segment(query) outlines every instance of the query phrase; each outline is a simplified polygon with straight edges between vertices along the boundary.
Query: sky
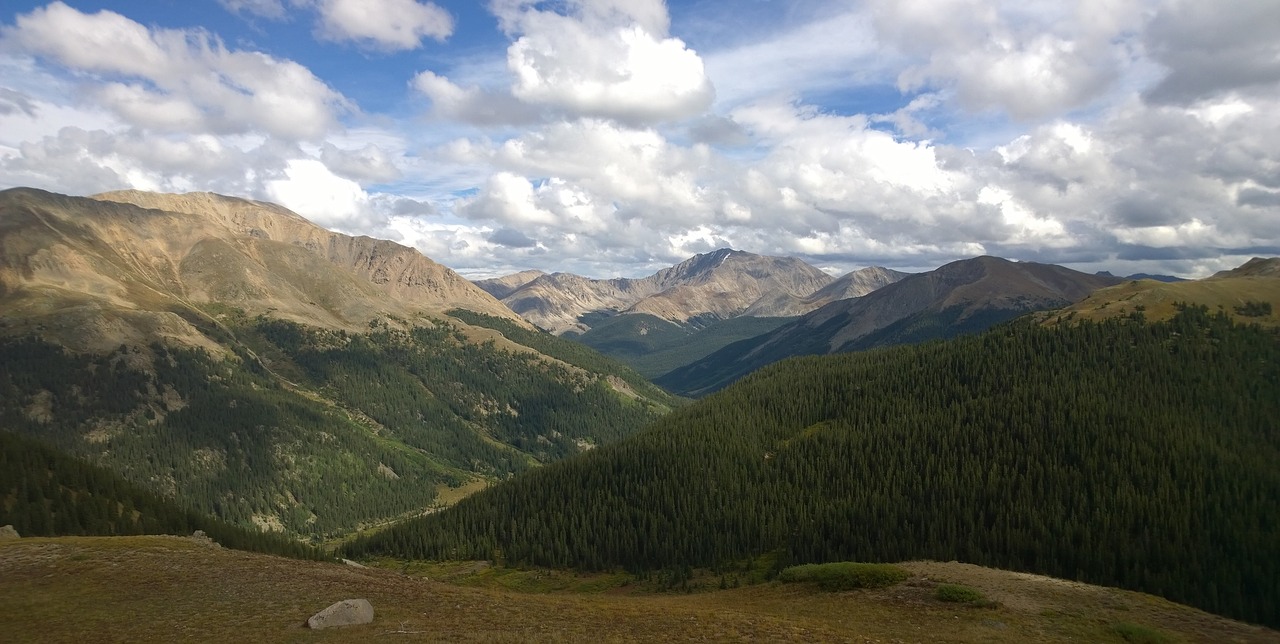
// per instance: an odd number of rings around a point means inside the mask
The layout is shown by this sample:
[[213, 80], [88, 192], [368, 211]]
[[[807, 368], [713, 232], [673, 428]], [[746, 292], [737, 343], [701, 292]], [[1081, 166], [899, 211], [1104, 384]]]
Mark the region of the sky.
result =
[[76, 196], [127, 188], [167, 192], [209, 191], [279, 203], [330, 229], [399, 241], [474, 279], [533, 269], [598, 277], [639, 277], [717, 247], [799, 258], [836, 275], [872, 264], [917, 272], [980, 254], [1061, 264], [1080, 270], [1204, 276], [1261, 255], [1280, 255], [1280, 6], [1278, 0], [576, 0], [177, 0], [6, 2], [0, 13], [0, 187], [29, 186]]

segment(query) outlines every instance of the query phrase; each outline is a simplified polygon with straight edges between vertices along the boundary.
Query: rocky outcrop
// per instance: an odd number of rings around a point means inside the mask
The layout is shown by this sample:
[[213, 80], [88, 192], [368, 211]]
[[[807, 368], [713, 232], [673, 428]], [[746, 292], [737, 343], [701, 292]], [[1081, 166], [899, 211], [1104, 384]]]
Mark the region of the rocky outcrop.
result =
[[20, 538], [20, 535], [12, 525], [6, 525], [0, 528], [0, 541], [16, 539]]
[[370, 602], [366, 599], [348, 599], [337, 602], [318, 612], [307, 620], [307, 626], [312, 629], [322, 629], [371, 623], [374, 618], [374, 610]]

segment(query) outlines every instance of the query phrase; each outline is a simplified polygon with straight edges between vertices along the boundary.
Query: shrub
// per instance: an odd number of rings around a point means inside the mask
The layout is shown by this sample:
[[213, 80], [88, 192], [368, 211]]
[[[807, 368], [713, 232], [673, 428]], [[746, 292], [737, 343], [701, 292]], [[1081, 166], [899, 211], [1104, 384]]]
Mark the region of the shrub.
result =
[[939, 584], [936, 589], [935, 596], [937, 599], [945, 602], [964, 603], [975, 603], [984, 602], [985, 599], [981, 592], [970, 587], [954, 584]]
[[815, 582], [821, 589], [833, 591], [888, 587], [904, 581], [910, 573], [894, 565], [848, 562], [809, 564], [789, 567], [781, 571], [778, 578], [785, 583], [806, 582]]
[[1234, 309], [1237, 314], [1246, 317], [1263, 317], [1270, 316], [1272, 312], [1272, 306], [1270, 302], [1260, 301], [1248, 301], [1242, 306], [1235, 306]]
[[1124, 622], [1113, 624], [1111, 629], [1125, 641], [1134, 644], [1165, 644], [1173, 641], [1169, 636], [1159, 630], [1135, 624]]

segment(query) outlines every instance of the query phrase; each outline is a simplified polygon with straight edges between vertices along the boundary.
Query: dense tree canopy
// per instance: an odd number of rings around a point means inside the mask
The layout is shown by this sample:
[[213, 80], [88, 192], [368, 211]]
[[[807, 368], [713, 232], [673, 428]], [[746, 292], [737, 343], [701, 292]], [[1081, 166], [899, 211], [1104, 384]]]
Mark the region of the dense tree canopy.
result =
[[764, 552], [779, 552], [784, 563], [953, 559], [1148, 591], [1231, 616], [1276, 625], [1280, 616], [1280, 359], [1276, 335], [1190, 307], [1170, 321], [1148, 325], [1137, 317], [1047, 329], [1022, 320], [976, 336], [915, 346], [785, 361], [667, 417], [629, 439], [521, 476], [465, 500], [453, 509], [359, 540], [349, 548], [352, 555], [380, 553], [413, 558], [492, 558], [537, 565], [648, 570], [687, 566], [726, 566]]

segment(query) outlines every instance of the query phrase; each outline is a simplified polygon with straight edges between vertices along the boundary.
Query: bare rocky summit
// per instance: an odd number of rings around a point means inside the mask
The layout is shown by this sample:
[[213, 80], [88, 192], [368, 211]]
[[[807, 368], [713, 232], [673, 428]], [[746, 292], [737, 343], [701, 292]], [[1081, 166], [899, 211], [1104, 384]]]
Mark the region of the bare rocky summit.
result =
[[505, 292], [501, 301], [527, 320], [556, 334], [587, 331], [592, 317], [645, 313], [683, 325], [743, 316], [766, 317], [786, 317], [804, 314], [842, 295], [848, 297], [896, 280], [903, 274], [878, 268], [855, 272], [838, 280], [796, 258], [763, 256], [736, 250], [722, 249], [694, 257], [644, 278], [595, 279], [564, 273], [537, 276], [507, 292], [502, 287], [522, 280], [516, 276], [485, 281], [483, 286], [495, 294]]

